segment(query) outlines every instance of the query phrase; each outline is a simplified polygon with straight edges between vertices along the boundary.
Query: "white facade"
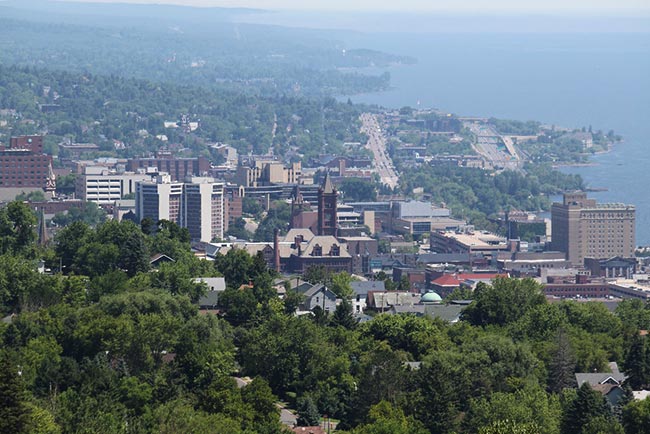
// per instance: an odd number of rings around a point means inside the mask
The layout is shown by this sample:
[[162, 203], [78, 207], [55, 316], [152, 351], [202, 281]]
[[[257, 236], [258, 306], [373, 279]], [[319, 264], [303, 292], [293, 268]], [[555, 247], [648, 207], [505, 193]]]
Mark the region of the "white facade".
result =
[[92, 167], [87, 167], [84, 174], [77, 178], [75, 189], [77, 197], [86, 201], [90, 201], [102, 204], [111, 203], [122, 199], [124, 196], [135, 192], [137, 182], [150, 181], [151, 175], [132, 173], [123, 173], [119, 174], [108, 170], [104, 168]]
[[156, 221], [163, 219], [177, 223], [181, 227], [188, 228], [192, 240], [209, 242], [216, 238], [223, 239], [226, 220], [224, 198], [224, 183], [216, 181], [210, 178], [192, 178], [190, 183], [171, 182], [168, 174], [157, 178], [156, 182], [139, 182], [136, 186], [136, 214], [139, 220], [148, 217]]

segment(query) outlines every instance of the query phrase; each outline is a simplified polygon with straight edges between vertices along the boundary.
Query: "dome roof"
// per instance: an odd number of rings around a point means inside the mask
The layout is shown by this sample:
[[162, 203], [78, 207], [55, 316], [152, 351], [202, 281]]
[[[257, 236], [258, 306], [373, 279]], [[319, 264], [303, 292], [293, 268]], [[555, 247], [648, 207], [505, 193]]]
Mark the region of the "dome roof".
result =
[[442, 297], [441, 299], [440, 295], [435, 292], [431, 291], [429, 291], [423, 295], [420, 300], [421, 303], [437, 303], [442, 302]]

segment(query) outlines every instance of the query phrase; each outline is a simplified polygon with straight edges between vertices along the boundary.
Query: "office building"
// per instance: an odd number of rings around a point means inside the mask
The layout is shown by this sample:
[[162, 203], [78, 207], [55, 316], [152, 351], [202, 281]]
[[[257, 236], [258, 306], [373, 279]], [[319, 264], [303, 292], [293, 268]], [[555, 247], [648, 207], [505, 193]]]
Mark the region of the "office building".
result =
[[145, 174], [128, 172], [122, 173], [118, 173], [99, 166], [86, 166], [83, 175], [77, 177], [75, 184], [75, 192], [77, 197], [82, 200], [95, 202], [101, 204], [106, 204], [121, 200], [124, 196], [135, 193], [137, 182], [152, 181], [152, 176]]
[[562, 203], [554, 203], [552, 207], [552, 249], [566, 253], [569, 262], [576, 266], [583, 266], [585, 258], [603, 259], [618, 256], [625, 258], [634, 257], [635, 245], [635, 206], [611, 203], [605, 204], [599, 204], [593, 199], [588, 199], [586, 193], [582, 192], [566, 193]]
[[10, 147], [0, 150], [0, 187], [35, 188], [45, 188], [54, 181], [51, 177], [52, 173], [51, 167], [52, 157], [42, 153], [43, 149], [43, 140], [42, 136], [19, 136], [10, 138]]

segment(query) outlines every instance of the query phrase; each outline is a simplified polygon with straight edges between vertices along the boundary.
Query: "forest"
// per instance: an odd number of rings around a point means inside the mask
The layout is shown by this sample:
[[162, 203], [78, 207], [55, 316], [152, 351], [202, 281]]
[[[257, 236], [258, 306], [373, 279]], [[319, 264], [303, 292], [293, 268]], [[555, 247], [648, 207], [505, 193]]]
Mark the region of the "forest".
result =
[[[300, 425], [315, 425], [326, 415], [339, 432], [364, 433], [645, 433], [650, 425], [650, 400], [632, 401], [629, 390], [650, 386], [650, 342], [638, 332], [650, 328], [650, 305], [626, 299], [611, 313], [601, 303], [568, 301], [548, 303], [536, 281], [499, 278], [491, 285], [479, 284], [459, 322], [451, 324], [425, 316], [376, 314], [362, 324], [352, 314], [348, 274], [329, 276], [314, 271], [307, 274], [314, 282], [324, 278], [343, 299], [334, 312], [295, 317], [300, 295], [290, 290], [280, 299], [273, 284], [278, 275], [267, 267], [263, 258], [235, 249], [211, 262], [196, 258], [189, 250], [187, 230], [168, 222], [105, 222], [93, 228], [82, 222], [72, 223], [47, 244], [37, 243], [35, 215], [21, 202], [13, 202], [0, 211], [0, 308], [5, 317], [0, 324], [0, 431], [16, 433], [283, 433], [278, 404], [295, 410]], [[616, 406], [608, 405], [600, 392], [576, 384], [574, 372], [607, 372], [609, 362], [617, 362], [627, 376], [624, 395]], [[219, 313], [199, 311], [197, 301], [207, 288], [194, 277], [224, 276], [228, 288], [219, 297]], [[152, 269], [148, 258], [154, 253], [163, 253], [176, 260]], [[38, 273], [36, 261], [41, 258], [51, 272]]]

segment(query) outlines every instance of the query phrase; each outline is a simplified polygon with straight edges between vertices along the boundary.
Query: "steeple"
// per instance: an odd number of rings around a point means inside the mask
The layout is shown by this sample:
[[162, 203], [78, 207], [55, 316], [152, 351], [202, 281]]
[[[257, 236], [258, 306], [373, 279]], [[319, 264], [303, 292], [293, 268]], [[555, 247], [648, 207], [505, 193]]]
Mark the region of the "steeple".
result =
[[338, 193], [331, 180], [329, 172], [328, 172], [321, 186], [318, 191], [318, 235], [331, 235], [335, 237], [337, 236], [337, 227], [338, 223], [337, 214], [337, 199]]
[[47, 179], [46, 180], [45, 191], [48, 192], [52, 193], [52, 197], [54, 197], [56, 188], [56, 177], [53, 171], [52, 164], [51, 162], [49, 163]]
[[325, 178], [322, 186], [323, 192], [323, 193], [328, 194], [336, 193], [336, 190], [331, 181], [331, 179], [329, 171], [325, 174]]

